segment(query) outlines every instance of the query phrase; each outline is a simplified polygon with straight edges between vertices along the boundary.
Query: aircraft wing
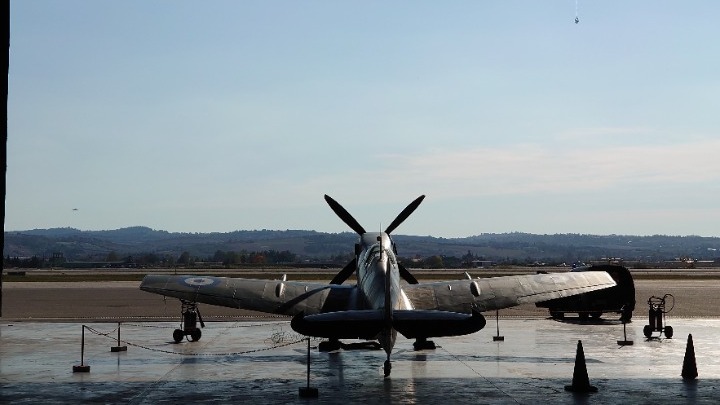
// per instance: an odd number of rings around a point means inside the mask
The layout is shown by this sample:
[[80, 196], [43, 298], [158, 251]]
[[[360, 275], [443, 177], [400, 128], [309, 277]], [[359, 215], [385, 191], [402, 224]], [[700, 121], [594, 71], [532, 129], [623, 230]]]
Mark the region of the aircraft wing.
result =
[[482, 312], [510, 307], [525, 303], [531, 303], [569, 296], [610, 287], [617, 285], [607, 272], [599, 271], [589, 271], [573, 273], [555, 273], [484, 278], [405, 285], [403, 289], [415, 309], [428, 310], [437, 310], [470, 313], [473, 307]]
[[314, 314], [322, 312], [343, 311], [357, 309], [357, 288], [353, 286], [335, 285], [277, 280], [265, 280], [185, 275], [146, 275], [140, 286], [141, 290], [187, 301], [227, 307], [252, 310], [278, 314], [293, 315], [302, 312], [306, 314]]

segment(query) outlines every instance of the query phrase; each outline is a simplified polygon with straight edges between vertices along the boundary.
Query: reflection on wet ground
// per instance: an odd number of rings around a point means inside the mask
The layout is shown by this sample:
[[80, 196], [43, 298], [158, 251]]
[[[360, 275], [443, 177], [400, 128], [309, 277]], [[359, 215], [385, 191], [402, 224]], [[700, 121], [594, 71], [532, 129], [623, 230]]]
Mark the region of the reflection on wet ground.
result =
[[[121, 325], [121, 339], [129, 351], [114, 353], [109, 348], [117, 345], [117, 324], [90, 323], [85, 331], [84, 363], [92, 367], [89, 373], [72, 373], [72, 366], [80, 364], [82, 324], [68, 323], [3, 323], [0, 327], [0, 403], [125, 403], [144, 404], [188, 402], [329, 403], [530, 403], [716, 403], [720, 390], [720, 319], [679, 319], [667, 318], [667, 323], [675, 328], [675, 339], [647, 339], [642, 335], [643, 320], [637, 319], [627, 327], [627, 336], [635, 345], [620, 347], [616, 342], [623, 339], [623, 324], [609, 321], [591, 325], [542, 319], [500, 319], [500, 331], [506, 341], [493, 343], [494, 327], [469, 336], [436, 339], [437, 350], [413, 352], [412, 341], [400, 338], [393, 354], [393, 374], [387, 379], [382, 377], [383, 350], [345, 350], [322, 354], [315, 349], [318, 342], [312, 340], [310, 385], [319, 389], [319, 399], [300, 399], [297, 389], [306, 384], [307, 343], [290, 330], [288, 322], [209, 322], [200, 341], [173, 344], [171, 334], [177, 323], [129, 323]], [[578, 339], [582, 340], [589, 377], [599, 392], [585, 396], [563, 390], [572, 380]], [[685, 383], [680, 376], [689, 333], [693, 338], [699, 376], [695, 382]]]

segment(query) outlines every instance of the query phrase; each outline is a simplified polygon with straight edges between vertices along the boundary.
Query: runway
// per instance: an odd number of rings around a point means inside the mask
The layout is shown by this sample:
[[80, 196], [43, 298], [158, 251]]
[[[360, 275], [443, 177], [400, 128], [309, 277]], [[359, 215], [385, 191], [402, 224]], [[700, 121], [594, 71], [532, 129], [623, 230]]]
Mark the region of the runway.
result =
[[[318, 342], [312, 340], [310, 385], [319, 389], [318, 399], [300, 399], [298, 388], [306, 385], [307, 342], [292, 332], [287, 321], [259, 322], [209, 322], [200, 341], [174, 344], [170, 336], [177, 323], [151, 322], [121, 324], [121, 345], [129, 346], [126, 352], [113, 353], [110, 348], [117, 345], [117, 323], [87, 323], [83, 363], [90, 366], [89, 373], [73, 373], [72, 366], [80, 364], [82, 327], [81, 323], [5, 322], [0, 326], [0, 403], [128, 403], [132, 404], [236, 402], [263, 403], [491, 403], [510, 404], [561, 403], [717, 403], [720, 387], [720, 319], [666, 318], [675, 331], [675, 339], [646, 340], [642, 334], [643, 320], [636, 316], [636, 321], [627, 325], [627, 337], [635, 345], [618, 347], [617, 340], [623, 340], [623, 325], [613, 320], [591, 325], [542, 319], [499, 319], [499, 328], [506, 341], [494, 343], [495, 319], [488, 317], [488, 327], [470, 336], [435, 339], [439, 347], [433, 351], [412, 351], [412, 341], [399, 337], [393, 356], [392, 377], [383, 379], [382, 366], [385, 357], [383, 351], [351, 350], [322, 354], [315, 349]], [[582, 340], [590, 382], [599, 392], [579, 396], [563, 389], [572, 382], [578, 340]], [[692, 334], [699, 378], [689, 384], [680, 378], [688, 335]]]
[[[20, 321], [82, 321], [86, 322], [107, 321], [178, 320], [180, 315], [179, 301], [139, 290], [139, 282], [112, 281], [108, 282], [12, 282], [3, 284], [3, 320]], [[675, 297], [675, 306], [671, 315], [679, 317], [716, 317], [720, 315], [720, 278], [710, 279], [696, 279], [689, 276], [682, 279], [635, 279], [637, 306], [634, 314], [645, 317], [647, 309], [646, 300], [651, 296], [662, 296], [669, 293]], [[251, 316], [264, 316], [261, 313], [207, 305], [201, 305], [202, 316], [209, 320], [241, 320]], [[536, 308], [534, 303], [501, 310], [500, 316], [530, 316], [545, 317], [548, 313], [546, 309]]]

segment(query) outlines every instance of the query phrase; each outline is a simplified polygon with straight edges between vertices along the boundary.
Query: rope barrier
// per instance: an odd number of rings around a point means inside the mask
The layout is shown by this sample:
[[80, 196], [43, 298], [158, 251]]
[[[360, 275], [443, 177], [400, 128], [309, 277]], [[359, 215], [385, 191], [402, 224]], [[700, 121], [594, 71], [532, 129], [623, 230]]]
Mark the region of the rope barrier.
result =
[[[302, 342], [306, 339], [304, 336], [289, 341], [289, 337], [297, 337], [292, 334], [281, 331], [273, 333], [270, 338], [266, 339], [273, 343], [272, 346], [244, 351], [221, 353], [208, 353], [186, 352], [179, 352], [151, 347], [138, 344], [123, 340], [118, 340], [126, 345], [150, 351], [185, 356], [236, 356], [272, 350], [293, 345]], [[117, 341], [115, 337], [109, 336], [120, 328], [119, 327], [109, 332], [102, 332], [84, 324], [84, 328], [95, 335], [102, 336]], [[294, 335], [301, 336], [299, 334]], [[257, 325], [264, 326], [266, 325]]]

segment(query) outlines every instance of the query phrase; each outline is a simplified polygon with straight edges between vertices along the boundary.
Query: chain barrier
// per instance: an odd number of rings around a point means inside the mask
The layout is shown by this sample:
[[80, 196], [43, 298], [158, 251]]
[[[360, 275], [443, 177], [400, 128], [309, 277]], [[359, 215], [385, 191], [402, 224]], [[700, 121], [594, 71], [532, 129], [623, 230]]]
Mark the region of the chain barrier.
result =
[[[307, 338], [301, 335], [286, 333], [281, 330], [273, 333], [270, 338], [264, 341], [273, 343], [272, 346], [244, 351], [224, 353], [207, 353], [185, 352], [179, 352], [151, 347], [133, 343], [122, 339], [119, 340], [109, 335], [117, 331], [119, 327], [109, 332], [101, 332], [89, 326], [84, 325], [85, 329], [94, 334], [108, 338], [114, 341], [118, 341], [126, 345], [150, 351], [185, 356], [233, 356], [242, 355], [272, 350], [293, 345], [299, 343], [304, 342]], [[289, 339], [292, 337], [300, 337], [293, 340]], [[261, 327], [266, 325], [257, 325]]]
[[508, 397], [517, 404], [521, 403], [515, 398], [495, 383], [483, 375], [474, 368], [467, 362], [463, 360], [463, 359], [447, 350], [446, 348], [440, 345], [436, 346], [443, 351], [455, 360], [459, 362], [478, 376], [483, 379], [499, 391]]
[[[178, 326], [166, 325], [150, 325], [130, 323], [123, 323], [123, 325], [144, 328], [170, 329], [176, 329]], [[279, 321], [269, 321], [262, 323], [244, 323], [235, 326], [227, 327], [227, 329], [238, 328], [242, 328], [255, 327], [266, 326], [277, 322]], [[168, 323], [173, 323], [172, 321], [168, 321]], [[174, 323], [177, 325], [177, 322]]]
[[[293, 341], [295, 342], [308, 339], [309, 338], [296, 332], [289, 332], [283, 331], [282, 325], [279, 325], [279, 327], [274, 328], [272, 333], [270, 337], [265, 339], [265, 344], [282, 344], [289, 341]], [[312, 341], [322, 340], [321, 338], [311, 337]]]

